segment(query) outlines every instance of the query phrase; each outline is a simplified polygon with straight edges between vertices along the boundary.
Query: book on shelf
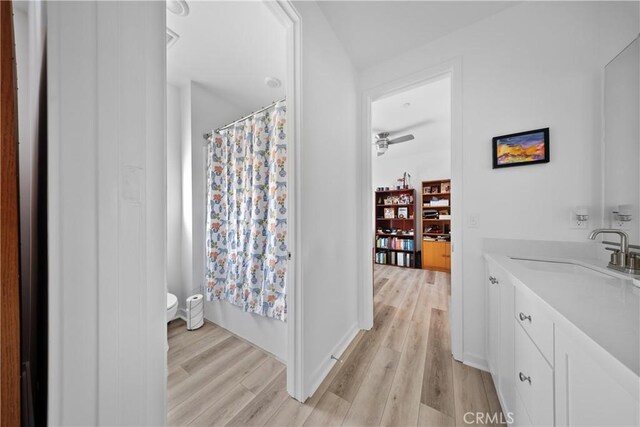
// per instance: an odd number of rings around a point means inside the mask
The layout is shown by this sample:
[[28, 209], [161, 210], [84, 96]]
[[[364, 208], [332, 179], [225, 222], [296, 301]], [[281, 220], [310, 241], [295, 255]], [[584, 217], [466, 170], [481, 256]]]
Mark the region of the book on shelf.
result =
[[387, 237], [378, 237], [376, 240], [376, 246], [377, 248], [393, 250], [401, 250], [414, 251], [414, 241], [411, 239], [404, 239], [395, 237], [391, 238]]
[[394, 265], [402, 267], [413, 267], [415, 262], [415, 258], [413, 253], [393, 252], [388, 253], [384, 252], [377, 252], [375, 256], [375, 261], [379, 264]]
[[447, 199], [441, 199], [437, 200], [432, 200], [428, 201], [429, 202], [423, 205], [426, 207], [440, 207], [445, 206], [443, 207], [449, 206], [449, 200]]
[[440, 216], [439, 214], [439, 219], [448, 220], [452, 219], [450, 214], [441, 214]]

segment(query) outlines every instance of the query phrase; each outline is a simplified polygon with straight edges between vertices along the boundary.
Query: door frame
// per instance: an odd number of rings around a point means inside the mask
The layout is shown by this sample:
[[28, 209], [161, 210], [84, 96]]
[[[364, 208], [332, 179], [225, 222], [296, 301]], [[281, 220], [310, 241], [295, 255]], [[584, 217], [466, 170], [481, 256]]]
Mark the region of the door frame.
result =
[[373, 259], [371, 255], [374, 248], [373, 238], [375, 229], [372, 166], [372, 147], [370, 135], [371, 129], [371, 104], [376, 100], [426, 84], [449, 75], [451, 79], [451, 182], [453, 190], [451, 199], [452, 213], [451, 223], [453, 232], [451, 236], [452, 259], [451, 276], [451, 311], [450, 315], [452, 347], [453, 357], [457, 360], [463, 360], [463, 263], [462, 255], [463, 235], [463, 163], [462, 158], [463, 150], [462, 127], [462, 59], [458, 57], [437, 65], [400, 78], [388, 81], [378, 86], [364, 90], [361, 100], [361, 138], [360, 145], [361, 161], [360, 189], [361, 196], [359, 218], [363, 219], [359, 228], [358, 242], [359, 250], [359, 298], [358, 317], [361, 329], [370, 329], [373, 325]]
[[286, 52], [287, 60], [286, 71], [287, 123], [289, 139], [288, 148], [288, 159], [287, 164], [288, 184], [288, 243], [290, 258], [287, 268], [286, 284], [287, 288], [287, 364], [287, 393], [300, 402], [305, 401], [303, 377], [303, 311], [302, 267], [299, 252], [301, 245], [300, 234], [301, 194], [301, 176], [299, 169], [301, 158], [302, 77], [301, 72], [302, 63], [301, 46], [301, 19], [290, 0], [279, 1], [261, 0], [285, 28], [286, 34]]

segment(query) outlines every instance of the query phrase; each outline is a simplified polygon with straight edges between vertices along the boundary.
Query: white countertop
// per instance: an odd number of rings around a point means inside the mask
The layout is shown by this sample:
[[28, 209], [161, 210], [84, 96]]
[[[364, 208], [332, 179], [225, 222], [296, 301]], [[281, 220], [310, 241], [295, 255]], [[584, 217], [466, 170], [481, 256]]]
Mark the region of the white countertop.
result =
[[485, 257], [494, 261], [508, 273], [516, 286], [524, 286], [532, 291], [563, 319], [581, 331], [620, 362], [638, 377], [640, 377], [640, 289], [633, 285], [631, 279], [601, 265], [602, 261], [587, 259], [569, 259], [519, 256], [513, 258], [526, 258], [537, 260], [577, 264], [607, 275], [598, 277], [578, 274], [544, 271], [533, 269], [506, 255], [494, 253], [484, 253]]

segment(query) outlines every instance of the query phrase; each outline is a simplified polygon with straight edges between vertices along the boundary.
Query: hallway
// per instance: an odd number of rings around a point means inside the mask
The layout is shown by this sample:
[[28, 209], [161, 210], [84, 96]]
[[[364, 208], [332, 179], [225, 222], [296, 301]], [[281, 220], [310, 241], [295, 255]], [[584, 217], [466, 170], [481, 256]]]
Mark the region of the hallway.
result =
[[480, 413], [493, 414], [500, 411], [500, 406], [489, 374], [454, 361], [450, 349], [448, 298], [450, 291], [450, 276], [446, 273], [375, 265], [374, 328], [359, 333], [317, 391], [304, 405], [286, 394], [285, 366], [269, 355], [255, 348], [221, 328], [208, 323], [200, 330], [187, 332], [182, 321], [173, 321], [168, 332], [170, 337], [168, 395], [169, 425], [258, 425], [277, 426], [292, 425], [327, 426], [344, 425], [444, 426], [464, 425], [464, 413]]

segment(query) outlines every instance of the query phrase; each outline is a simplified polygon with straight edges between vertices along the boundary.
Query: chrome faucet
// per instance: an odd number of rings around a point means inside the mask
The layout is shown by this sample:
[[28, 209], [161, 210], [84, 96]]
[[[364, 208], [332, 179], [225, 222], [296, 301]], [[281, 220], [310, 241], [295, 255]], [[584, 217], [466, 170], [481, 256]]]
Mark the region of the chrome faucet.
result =
[[640, 259], [636, 258], [637, 253], [631, 253], [629, 250], [629, 238], [627, 233], [618, 229], [596, 229], [589, 234], [589, 239], [594, 240], [600, 234], [616, 234], [620, 236], [620, 249], [612, 248], [607, 248], [605, 249], [613, 251], [608, 267], [620, 271], [632, 274], [636, 274], [640, 273]]

